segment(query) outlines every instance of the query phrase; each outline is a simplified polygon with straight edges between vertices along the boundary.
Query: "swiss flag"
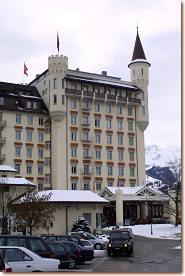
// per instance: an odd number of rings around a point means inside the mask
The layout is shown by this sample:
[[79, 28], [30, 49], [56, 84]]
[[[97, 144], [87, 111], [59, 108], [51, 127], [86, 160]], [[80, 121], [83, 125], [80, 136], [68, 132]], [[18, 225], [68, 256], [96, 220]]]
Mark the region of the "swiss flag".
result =
[[24, 64], [24, 74], [28, 76], [27, 71], [28, 69], [25, 63]]
[[59, 43], [60, 45], [59, 40], [59, 36], [57, 31], [57, 48], [59, 53]]

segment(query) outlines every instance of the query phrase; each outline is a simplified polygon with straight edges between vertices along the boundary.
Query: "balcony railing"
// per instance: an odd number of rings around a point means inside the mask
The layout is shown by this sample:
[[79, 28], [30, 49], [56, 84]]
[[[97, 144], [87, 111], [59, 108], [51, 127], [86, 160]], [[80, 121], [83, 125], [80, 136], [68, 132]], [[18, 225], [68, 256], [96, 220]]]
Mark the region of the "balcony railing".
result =
[[79, 96], [81, 96], [82, 93], [81, 90], [77, 90], [71, 89], [66, 88], [66, 94], [74, 95]]
[[129, 104], [130, 103], [137, 104], [141, 104], [141, 99], [129, 98], [128, 99]]

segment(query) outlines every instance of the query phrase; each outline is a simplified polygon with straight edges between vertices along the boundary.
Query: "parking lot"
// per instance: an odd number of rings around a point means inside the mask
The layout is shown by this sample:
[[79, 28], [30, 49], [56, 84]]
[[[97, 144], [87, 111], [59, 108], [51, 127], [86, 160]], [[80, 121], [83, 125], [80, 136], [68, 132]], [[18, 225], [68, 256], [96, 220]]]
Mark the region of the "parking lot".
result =
[[134, 253], [129, 258], [125, 255], [118, 255], [115, 257], [108, 257], [106, 251], [106, 250], [95, 251], [95, 258], [91, 261], [86, 262], [86, 264], [78, 266], [75, 270], [68, 270], [64, 269], [64, 271], [77, 272], [77, 271], [86, 272], [181, 272], [181, 250], [175, 248], [181, 244], [179, 240], [152, 239], [139, 236], [134, 236]]

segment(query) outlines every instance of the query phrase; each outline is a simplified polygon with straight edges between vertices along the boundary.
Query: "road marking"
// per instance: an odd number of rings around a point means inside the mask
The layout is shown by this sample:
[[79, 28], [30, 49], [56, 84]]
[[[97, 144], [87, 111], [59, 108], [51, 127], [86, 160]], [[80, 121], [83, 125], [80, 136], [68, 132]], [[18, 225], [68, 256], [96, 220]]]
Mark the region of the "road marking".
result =
[[89, 271], [93, 271], [93, 269], [100, 265], [102, 263], [106, 260], [110, 258], [104, 257], [103, 259], [90, 269]]

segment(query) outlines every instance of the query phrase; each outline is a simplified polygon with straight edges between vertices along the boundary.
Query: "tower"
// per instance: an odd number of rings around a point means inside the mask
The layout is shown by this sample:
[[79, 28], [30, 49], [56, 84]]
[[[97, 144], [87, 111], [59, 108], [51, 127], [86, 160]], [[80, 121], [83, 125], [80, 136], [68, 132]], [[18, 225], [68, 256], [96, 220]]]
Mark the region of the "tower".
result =
[[138, 96], [141, 100], [141, 105], [135, 107], [136, 119], [136, 140], [137, 146], [136, 144], [138, 167], [138, 185], [142, 185], [146, 183], [145, 166], [145, 149], [144, 136], [144, 132], [148, 126], [149, 122], [148, 99], [149, 70], [150, 64], [146, 59], [146, 58], [140, 39], [138, 31], [138, 26], [137, 28], [137, 32], [135, 44], [131, 63], [128, 66], [130, 70], [131, 76], [131, 81], [141, 89], [142, 93]]
[[50, 94], [49, 107], [50, 115], [52, 119], [52, 129], [51, 159], [52, 167], [51, 171], [52, 179], [52, 185], [53, 189], [66, 189], [66, 149], [67, 151], [66, 143], [67, 139], [66, 134], [67, 136], [66, 125], [66, 110], [65, 81], [64, 79], [66, 75], [68, 68], [68, 57], [60, 55], [62, 56], [55, 55], [57, 56], [50, 56], [48, 59], [49, 83], [49, 96]]

